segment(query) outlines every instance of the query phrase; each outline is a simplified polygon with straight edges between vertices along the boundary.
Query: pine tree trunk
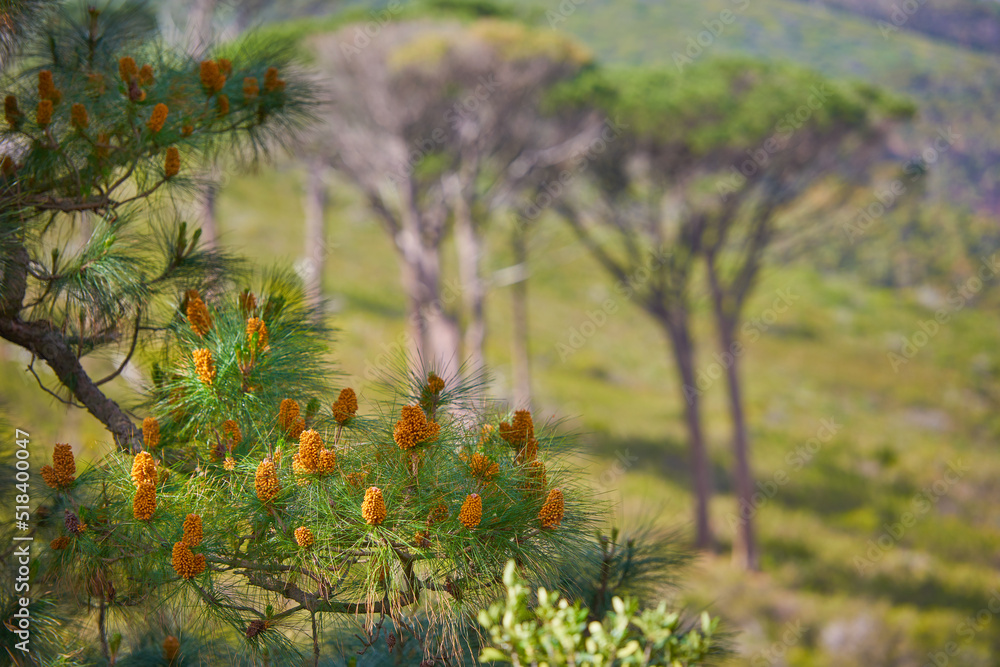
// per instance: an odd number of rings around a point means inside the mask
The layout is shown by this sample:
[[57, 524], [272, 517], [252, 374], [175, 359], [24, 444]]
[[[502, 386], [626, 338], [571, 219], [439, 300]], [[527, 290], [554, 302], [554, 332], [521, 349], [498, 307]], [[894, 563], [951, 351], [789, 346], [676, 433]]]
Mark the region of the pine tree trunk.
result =
[[[732, 361], [728, 364], [726, 372], [729, 402], [733, 425], [733, 443], [735, 459], [735, 478], [740, 510], [738, 514], [741, 518], [733, 549], [733, 559], [736, 564], [748, 570], [759, 570], [759, 555], [756, 540], [753, 517], [749, 514], [753, 504], [753, 476], [749, 461], [749, 441], [745, 417], [741, 383], [739, 378], [738, 359], [734, 354]], [[732, 336], [726, 336], [731, 344], [725, 345], [724, 350], [731, 350]]]
[[531, 391], [530, 340], [528, 304], [528, 278], [527, 271], [528, 253], [526, 239], [527, 231], [519, 226], [514, 232], [512, 243], [514, 254], [515, 265], [522, 267], [523, 274], [511, 285], [512, 311], [512, 357], [513, 379], [513, 405], [519, 409], [531, 409], [532, 396]]
[[714, 540], [709, 511], [713, 488], [710, 464], [701, 423], [700, 396], [697, 389], [694, 362], [694, 346], [690, 333], [687, 313], [676, 310], [671, 314], [663, 313], [658, 315], [668, 338], [677, 369], [684, 401], [685, 425], [688, 433], [695, 502], [695, 543], [698, 548], [710, 550], [714, 548]]
[[210, 46], [213, 38], [213, 22], [216, 6], [216, 0], [195, 0], [190, 6], [186, 27], [188, 48], [187, 49], [190, 54], [196, 57], [202, 56]]
[[408, 221], [396, 238], [396, 244], [401, 256], [401, 282], [408, 299], [408, 317], [410, 334], [416, 363], [435, 370], [445, 381], [457, 379], [458, 371], [458, 357], [460, 342], [460, 333], [458, 325], [444, 310], [441, 297], [440, 251], [438, 247], [425, 244], [417, 232], [418, 227]]
[[218, 237], [216, 211], [219, 171], [218, 167], [213, 166], [208, 175], [208, 181], [203, 187], [198, 202], [199, 212], [198, 217], [200, 221], [202, 233], [200, 243], [207, 248], [215, 248]]
[[759, 570], [759, 556], [754, 528], [753, 505], [753, 476], [749, 461], [749, 442], [739, 370], [740, 355], [735, 348], [735, 325], [738, 319], [735, 313], [726, 313], [724, 301], [725, 296], [721, 288], [714, 260], [710, 256], [706, 263], [720, 345], [726, 368], [727, 392], [733, 431], [734, 476], [737, 498], [739, 520], [734, 540], [732, 557], [734, 564], [748, 570]]
[[464, 348], [469, 374], [474, 376], [481, 372], [485, 365], [484, 350], [486, 331], [484, 306], [485, 298], [485, 285], [480, 270], [480, 260], [483, 252], [482, 239], [472, 219], [468, 204], [458, 196], [456, 201], [461, 203], [455, 207], [455, 240], [458, 257], [458, 266], [466, 318], [464, 337]]
[[305, 279], [305, 290], [308, 303], [314, 307], [319, 307], [323, 301], [322, 285], [325, 268], [326, 244], [324, 218], [327, 201], [325, 182], [326, 168], [322, 160], [315, 158], [307, 162], [307, 169], [304, 200], [305, 234], [305, 258], [306, 262]]

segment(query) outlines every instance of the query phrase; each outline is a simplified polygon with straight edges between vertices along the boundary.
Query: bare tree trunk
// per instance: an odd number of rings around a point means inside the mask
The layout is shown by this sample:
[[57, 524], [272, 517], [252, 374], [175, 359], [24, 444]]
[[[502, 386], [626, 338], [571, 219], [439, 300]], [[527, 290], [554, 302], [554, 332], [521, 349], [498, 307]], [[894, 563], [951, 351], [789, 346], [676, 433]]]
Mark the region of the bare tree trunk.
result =
[[187, 52], [195, 56], [201, 56], [211, 44], [213, 37], [213, 22], [216, 6], [216, 0], [194, 0], [190, 6], [186, 28], [186, 36], [188, 45]]
[[314, 307], [320, 306], [322, 301], [322, 285], [325, 268], [326, 246], [324, 218], [327, 201], [325, 181], [326, 166], [320, 158], [313, 158], [306, 163], [307, 169], [304, 202], [305, 224], [305, 258], [306, 262], [305, 281], [305, 290], [308, 303]]
[[[211, 46], [214, 36], [213, 23], [216, 7], [216, 0], [194, 0], [190, 6], [185, 27], [186, 33], [187, 52], [195, 58], [203, 57]], [[216, 213], [217, 183], [219, 175], [218, 167], [213, 165], [209, 170], [207, 183], [201, 188], [201, 192], [197, 199], [197, 214], [202, 230], [201, 242], [207, 248], [215, 248], [218, 236]]]
[[522, 267], [523, 273], [511, 286], [512, 310], [512, 326], [513, 404], [520, 409], [531, 409], [531, 373], [529, 343], [530, 339], [528, 305], [528, 282], [527, 267], [528, 255], [526, 239], [527, 230], [518, 224], [513, 235], [512, 244], [516, 266]]
[[471, 212], [466, 202], [460, 197], [456, 197], [455, 218], [455, 240], [458, 257], [458, 266], [463, 300], [467, 318], [464, 336], [464, 351], [468, 364], [469, 373], [474, 376], [483, 370], [485, 364], [484, 349], [486, 330], [484, 307], [486, 289], [480, 270], [480, 260], [483, 252], [482, 239], [471, 216]]
[[[735, 475], [740, 507], [740, 529], [734, 542], [733, 561], [749, 570], [759, 570], [759, 556], [755, 533], [753, 518], [750, 514], [750, 510], [753, 506], [753, 476], [749, 461], [749, 440], [743, 405], [742, 391], [738, 367], [738, 359], [734, 356], [727, 368], [727, 383], [730, 406], [733, 423], [733, 443], [735, 459]], [[728, 345], [724, 345], [726, 350], [733, 349]], [[728, 336], [724, 338], [732, 342], [732, 337]]]
[[687, 314], [675, 311], [671, 314], [657, 314], [667, 335], [678, 372], [685, 408], [685, 423], [688, 433], [691, 458], [691, 467], [694, 486], [695, 510], [696, 546], [701, 549], [714, 550], [714, 541], [709, 512], [713, 488], [710, 465], [701, 422], [700, 397], [697, 391], [694, 363], [694, 346], [687, 319]]
[[415, 354], [423, 364], [436, 370], [446, 380], [457, 378], [460, 335], [458, 324], [444, 311], [441, 296], [440, 263], [440, 252], [438, 247], [424, 244], [413, 229], [404, 228], [397, 238], [397, 246], [402, 254], [401, 281], [409, 301], [409, 326]]
[[217, 166], [212, 166], [207, 176], [208, 182], [203, 186], [197, 206], [200, 209], [198, 215], [202, 228], [201, 243], [207, 248], [214, 248], [217, 242], [218, 234], [216, 212], [216, 205], [218, 189], [217, 181], [219, 176], [219, 170]]
[[750, 570], [759, 570], [759, 555], [756, 541], [752, 511], [753, 505], [753, 476], [749, 461], [749, 442], [738, 366], [740, 355], [736, 354], [734, 330], [737, 319], [734, 314], [725, 312], [724, 295], [720, 286], [714, 261], [709, 257], [706, 263], [721, 351], [725, 360], [728, 397], [733, 430], [733, 446], [735, 462], [734, 478], [737, 495], [739, 523], [734, 538], [732, 558], [735, 565]]

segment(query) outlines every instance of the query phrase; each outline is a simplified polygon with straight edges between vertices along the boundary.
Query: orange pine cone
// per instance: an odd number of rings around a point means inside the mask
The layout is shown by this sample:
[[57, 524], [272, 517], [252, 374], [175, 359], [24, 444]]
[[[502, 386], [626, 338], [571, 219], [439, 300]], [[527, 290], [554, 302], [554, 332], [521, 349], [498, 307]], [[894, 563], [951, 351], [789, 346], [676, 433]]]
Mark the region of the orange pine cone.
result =
[[488, 481], [492, 480], [499, 472], [499, 467], [497, 463], [491, 460], [482, 454], [476, 453], [471, 458], [469, 465], [471, 474], [475, 477]]
[[315, 541], [313, 533], [307, 527], [299, 527], [294, 532], [295, 539], [299, 546], [303, 548], [308, 548], [313, 545]]
[[536, 460], [529, 462], [525, 469], [526, 479], [525, 490], [531, 492], [543, 492], [547, 481], [545, 467], [541, 460]]
[[239, 444], [242, 440], [242, 434], [238, 424], [235, 420], [229, 419], [224, 422], [222, 426], [222, 430], [225, 437], [228, 440], [234, 445]]
[[40, 99], [51, 99], [56, 91], [51, 70], [41, 70], [38, 74], [38, 94]]
[[182, 542], [191, 547], [195, 547], [199, 546], [203, 538], [203, 530], [202, 519], [200, 515], [192, 514], [188, 514], [183, 523], [183, 533]]
[[150, 483], [155, 484], [157, 480], [157, 475], [156, 464], [149, 452], [144, 451], [137, 454], [134, 459], [131, 472], [133, 483], [137, 488], [144, 483]]
[[46, 99], [39, 101], [36, 113], [36, 123], [41, 127], [47, 127], [51, 122], [53, 111], [53, 104], [51, 100]]
[[67, 547], [70, 542], [70, 537], [63, 535], [57, 537], [50, 542], [50, 548], [54, 550], [61, 550]]
[[299, 417], [300, 411], [300, 407], [297, 401], [291, 398], [287, 398], [282, 400], [279, 408], [278, 423], [282, 430], [287, 431], [291, 428], [295, 421]]
[[155, 83], [152, 66], [149, 64], [145, 64], [139, 69], [138, 76], [138, 81], [140, 85], [145, 86], [151, 85]]
[[358, 408], [358, 404], [356, 394], [352, 388], [344, 388], [341, 391], [337, 400], [333, 403], [331, 408], [334, 419], [340, 424], [344, 424], [350, 419], [356, 415]]
[[138, 520], [147, 521], [151, 518], [156, 508], [156, 495], [155, 484], [151, 482], [143, 482], [139, 487], [134, 499], [133, 510], [134, 518]]
[[69, 486], [74, 482], [76, 469], [74, 456], [70, 444], [62, 443], [54, 446], [52, 461], [52, 476], [57, 485], [52, 488], [64, 488]]
[[559, 526], [564, 515], [564, 500], [563, 495], [560, 489], [556, 488], [550, 491], [543, 505], [538, 514], [538, 518], [543, 528], [549, 529], [553, 529]]
[[153, 449], [158, 446], [160, 439], [159, 422], [153, 417], [147, 417], [143, 420], [142, 427], [144, 446], [147, 450]]
[[209, 332], [212, 327], [212, 320], [210, 314], [206, 305], [200, 296], [197, 290], [189, 290], [188, 295], [186, 309], [186, 315], [193, 331], [200, 336], [203, 336]]
[[306, 468], [309, 472], [314, 472], [318, 469], [320, 452], [323, 448], [323, 442], [322, 437], [315, 431], [310, 429], [302, 432], [299, 437], [299, 460], [302, 466]]
[[258, 498], [265, 503], [271, 501], [280, 492], [280, 487], [275, 467], [272, 459], [265, 459], [258, 465], [255, 476], [255, 490]]
[[252, 101], [258, 96], [260, 91], [258, 81], [256, 77], [245, 77], [243, 84], [243, 94], [247, 101]]
[[517, 410], [511, 423], [503, 422], [500, 424], [499, 431], [500, 436], [512, 446], [519, 450], [523, 447], [526, 441], [534, 437], [533, 423], [530, 411], [524, 410]]
[[210, 95], [222, 89], [225, 84], [226, 78], [221, 72], [217, 63], [211, 60], [207, 60], [200, 63], [200, 77], [201, 83], [206, 94]]
[[320, 452], [318, 470], [322, 474], [328, 474], [333, 473], [336, 469], [336, 454], [334, 451], [323, 448]]
[[[240, 293], [239, 298], [240, 309], [244, 316], [249, 315], [255, 311], [257, 304], [255, 295], [248, 289], [246, 289]], [[248, 330], [248, 336], [249, 334], [249, 328]]]
[[444, 380], [434, 373], [429, 373], [427, 380], [427, 387], [430, 392], [434, 394], [438, 394], [444, 389], [445, 385]]
[[147, 122], [147, 126], [151, 133], [155, 134], [161, 131], [165, 124], [168, 114], [168, 108], [166, 104], [158, 103], [154, 108], [148, 121]]
[[449, 513], [447, 507], [443, 501], [436, 506], [430, 511], [427, 521], [427, 525], [430, 526], [443, 521], [447, 519]]
[[172, 635], [166, 637], [162, 645], [163, 659], [169, 662], [175, 659], [179, 651], [180, 643], [178, 639]]
[[119, 59], [119, 73], [122, 81], [127, 84], [132, 82], [138, 75], [138, 70], [134, 59], [129, 56]]
[[164, 174], [166, 179], [171, 178], [179, 173], [180, 167], [180, 161], [179, 152], [177, 148], [173, 146], [167, 148], [165, 156], [164, 167]]
[[267, 350], [269, 337], [266, 325], [261, 318], [254, 317], [250, 317], [247, 321], [246, 333], [248, 340], [252, 340], [254, 334], [258, 334], [258, 350]]
[[538, 448], [538, 441], [533, 436], [527, 439], [527, 440], [517, 453], [515, 457], [516, 463], [521, 464], [529, 463], [533, 461], [537, 458]]
[[475, 529], [481, 522], [483, 510], [482, 498], [478, 494], [474, 493], [467, 496], [460, 510], [459, 517], [459, 521], [469, 529]]
[[193, 350], [193, 355], [196, 373], [203, 384], [208, 385], [212, 385], [217, 373], [213, 358], [210, 350], [204, 348]]
[[367, 489], [364, 500], [362, 504], [362, 515], [368, 525], [378, 525], [382, 523], [387, 516], [387, 512], [383, 497], [382, 491], [377, 487], [372, 486]]
[[9, 94], [5, 96], [4, 105], [5, 119], [11, 127], [15, 127], [20, 121], [23, 115], [19, 109], [16, 97]]
[[423, 410], [416, 405], [402, 407], [401, 415], [394, 428], [393, 437], [398, 446], [405, 451], [413, 448], [436, 437], [441, 429], [436, 422], [429, 422]]
[[74, 103], [71, 108], [71, 124], [73, 127], [81, 130], [86, 129], [89, 125], [89, 118], [85, 106], [80, 103]]
[[191, 579], [204, 571], [206, 565], [205, 558], [203, 554], [194, 555], [189, 546], [182, 541], [174, 543], [172, 554], [172, 563], [173, 567], [179, 576], [186, 579]]
[[47, 486], [54, 489], [60, 488], [60, 483], [58, 478], [56, 475], [54, 470], [51, 465], [43, 465], [40, 471], [40, 473]]
[[269, 67], [265, 74], [265, 91], [270, 92], [283, 90], [285, 86], [285, 81], [279, 78], [277, 67]]

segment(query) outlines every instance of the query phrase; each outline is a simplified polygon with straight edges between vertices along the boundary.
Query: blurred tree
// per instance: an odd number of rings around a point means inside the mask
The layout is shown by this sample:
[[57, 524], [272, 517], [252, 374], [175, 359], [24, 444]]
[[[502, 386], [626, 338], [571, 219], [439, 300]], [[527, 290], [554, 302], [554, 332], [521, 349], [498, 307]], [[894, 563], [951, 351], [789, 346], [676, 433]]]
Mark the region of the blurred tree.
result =
[[325, 228], [325, 215], [328, 199], [325, 179], [327, 171], [326, 162], [321, 158], [314, 156], [303, 161], [306, 171], [303, 197], [305, 249], [304, 268], [301, 273], [306, 290], [307, 299], [312, 306], [317, 309], [317, 314], [321, 316], [323, 299], [322, 286], [326, 263], [327, 246]]
[[[358, 31], [350, 27], [314, 41], [319, 67], [330, 80], [329, 98], [334, 100], [321, 141], [339, 169], [357, 185], [394, 240], [400, 255], [403, 285], [408, 295], [411, 332], [417, 354], [441, 368], [455, 370], [462, 328], [446, 306], [460, 297], [465, 309], [464, 352], [472, 372], [482, 369], [487, 281], [483, 275], [483, 230], [496, 211], [513, 200], [513, 194], [528, 184], [540, 168], [564, 158], [587, 131], [585, 126], [544, 122], [539, 103], [545, 88], [576, 73], [588, 60], [587, 54], [567, 38], [509, 22], [486, 18], [467, 25], [456, 23], [398, 23], [384, 26], [369, 42], [358, 44]], [[441, 248], [451, 222], [454, 226], [460, 280], [458, 290], [442, 290]]]
[[[667, 331], [678, 366], [693, 444], [699, 544], [707, 538], [706, 482], [697, 404], [709, 383], [694, 370], [694, 347], [689, 330], [691, 276], [696, 261], [704, 259], [708, 295], [716, 325], [733, 426], [734, 477], [738, 503], [734, 557], [743, 567], [757, 568], [758, 556], [753, 528], [754, 486], [749, 457], [749, 441], [739, 369], [746, 348], [737, 338], [743, 309], [758, 279], [766, 251], [782, 228], [783, 215], [793, 209], [799, 223], [827, 218], [867, 176], [872, 163], [884, 155], [884, 138], [892, 124], [913, 114], [912, 106], [865, 85], [839, 85], [796, 67], [732, 59], [697, 63], [683, 75], [671, 70], [636, 70], [586, 76], [559, 94], [571, 107], [593, 103], [628, 127], [626, 140], [616, 143], [594, 170], [599, 208], [587, 211], [579, 201], [561, 206], [569, 222], [606, 268], [619, 280], [634, 286], [642, 304]], [[620, 254], [606, 248], [595, 234], [602, 228], [616, 234]], [[646, 264], [652, 264], [652, 278], [643, 282], [635, 279]]]
[[[211, 287], [232, 267], [221, 254], [203, 251], [183, 222], [168, 220], [170, 206], [155, 207], [158, 195], [192, 183], [188, 175], [206, 153], [223, 149], [235, 158], [250, 158], [287, 139], [301, 121], [311, 93], [296, 80], [280, 78], [287, 56], [262, 50], [243, 53], [234, 59], [198, 63], [161, 46], [154, 17], [141, 6], [125, 5], [104, 11], [72, 5], [50, 14], [23, 55], [24, 69], [9, 77], [2, 134], [5, 150], [0, 187], [0, 292], [0, 336], [32, 353], [30, 369], [43, 389], [68, 404], [84, 407], [107, 427], [121, 447], [137, 447], [141, 432], [101, 387], [120, 375], [145, 335], [158, 329], [162, 296], [173, 296], [192, 280]], [[122, 350], [121, 362], [108, 376], [95, 380], [81, 364], [82, 358], [116, 346]], [[67, 397], [44, 385], [33, 366], [39, 358], [51, 367]], [[82, 216], [92, 216], [94, 230], [79, 247], [69, 242]]]

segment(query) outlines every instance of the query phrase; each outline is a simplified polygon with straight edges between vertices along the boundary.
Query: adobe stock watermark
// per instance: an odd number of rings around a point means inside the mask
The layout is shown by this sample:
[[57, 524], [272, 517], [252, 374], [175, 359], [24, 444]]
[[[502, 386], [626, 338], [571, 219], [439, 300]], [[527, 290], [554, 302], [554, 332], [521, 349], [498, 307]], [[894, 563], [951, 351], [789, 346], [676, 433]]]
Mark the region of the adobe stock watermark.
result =
[[[739, 340], [735, 340], [729, 349], [721, 353], [717, 352], [712, 355], [713, 362], [697, 373], [695, 386], [685, 385], [684, 394], [686, 400], [690, 405], [695, 398], [704, 394], [746, 351], [746, 344]], [[793, 304], [800, 299], [800, 295], [793, 294], [791, 287], [776, 290], [774, 299], [770, 307], [761, 312], [759, 316], [746, 320], [741, 329], [742, 335], [750, 345], [754, 343], [776, 323], [780, 315], [788, 311]]]
[[782, 117], [775, 125], [774, 132], [755, 149], [746, 149], [747, 158], [737, 166], [733, 166], [728, 177], [720, 179], [716, 184], [716, 190], [722, 202], [726, 202], [730, 195], [737, 192], [752, 178], [761, 172], [771, 161], [772, 157], [788, 148], [794, 134], [812, 118], [813, 114], [825, 105], [831, 93], [827, 83], [813, 85], [802, 104]]
[[606, 119], [599, 135], [588, 144], [586, 149], [574, 158], [570, 166], [560, 172], [555, 179], [544, 182], [539, 188], [540, 192], [534, 196], [528, 204], [520, 212], [520, 218], [525, 221], [533, 220], [539, 217], [544, 210], [550, 206], [562, 196], [571, 181], [586, 170], [589, 164], [606, 151], [609, 144], [621, 136], [624, 129], [630, 128], [618, 119], [612, 120]]
[[640, 459], [627, 448], [623, 450], [619, 450], [615, 452], [614, 462], [601, 473], [597, 483], [599, 488], [607, 488], [616, 486], [616, 482], [622, 478]]
[[353, 32], [353, 38], [350, 43], [342, 42], [340, 47], [342, 55], [349, 61], [355, 56], [359, 54], [371, 44], [373, 40], [382, 30], [388, 24], [403, 10], [403, 3], [399, 0], [390, 0], [384, 8], [378, 11], [373, 10], [369, 11], [369, 21], [356, 25]]
[[837, 423], [834, 417], [821, 419], [815, 435], [786, 455], [784, 460], [787, 467], [776, 470], [769, 479], [756, 481], [757, 492], [753, 493], [749, 501], [740, 498], [738, 513], [730, 512], [727, 518], [729, 527], [735, 530], [753, 519], [759, 511], [775, 497], [780, 489], [789, 483], [791, 479], [789, 471], [799, 471], [809, 464], [822, 448], [833, 439], [843, 426]]
[[405, 164], [397, 171], [388, 173], [388, 176], [397, 186], [406, 182], [413, 168], [427, 156], [435, 152], [449, 138], [448, 129], [455, 130], [487, 101], [501, 85], [494, 72], [479, 76], [474, 88], [445, 111], [443, 118], [446, 125], [438, 126], [420, 140], [413, 142], [407, 155]]
[[917, 155], [911, 157], [904, 165], [902, 177], [875, 191], [873, 201], [863, 208], [857, 210], [853, 217], [853, 221], [842, 223], [842, 228], [849, 241], [853, 244], [868, 231], [872, 224], [886, 215], [894, 206], [902, 195], [907, 192], [907, 183], [917, 180], [933, 165], [937, 163], [941, 156], [950, 151], [952, 146], [963, 137], [955, 132], [951, 126], [938, 130], [937, 137]]
[[[387, 370], [397, 364], [399, 360], [410, 357], [416, 348], [416, 343], [410, 329], [409, 320], [406, 329], [393, 340], [382, 344], [379, 354], [372, 358], [366, 359], [363, 375], [367, 381], [373, 382], [381, 378]], [[440, 296], [429, 304], [428, 308], [433, 311], [443, 312], [460, 298], [463, 292], [462, 284], [454, 279], [448, 279], [443, 282]], [[425, 317], [422, 313], [416, 317]]]
[[900, 30], [920, 8], [926, 4], [928, 0], [903, 0], [901, 3], [893, 4], [889, 17], [889, 21], [881, 20], [876, 22], [884, 39], [888, 39], [893, 34], [900, 31]]
[[969, 278], [946, 295], [947, 306], [936, 310], [933, 318], [918, 321], [916, 329], [909, 335], [902, 337], [898, 351], [887, 351], [886, 357], [891, 369], [896, 373], [913, 359], [940, 331], [942, 326], [947, 323], [979, 294], [987, 283], [996, 278], [1000, 270], [1000, 257], [996, 253], [982, 259], [977, 273]]
[[924, 663], [924, 667], [948, 667], [952, 658], [956, 657], [963, 649], [965, 645], [972, 641], [976, 636], [990, 625], [994, 616], [1000, 613], [1000, 592], [994, 588], [989, 599], [984, 607], [962, 620], [956, 628], [956, 634], [960, 637], [958, 641], [947, 642], [942, 651], [928, 653], [928, 662]]
[[730, 0], [733, 5], [732, 9], [722, 10], [717, 17], [703, 21], [702, 25], [706, 29], [689, 36], [683, 53], [675, 51], [672, 56], [678, 71], [682, 73], [685, 67], [691, 65], [725, 33], [726, 29], [736, 21], [737, 16], [746, 11], [751, 4], [750, 0]]
[[550, 9], [546, 11], [546, 18], [551, 29], [554, 28], [560, 24], [565, 22], [572, 14], [574, 14], [579, 6], [585, 4], [586, 0], [562, 0], [555, 10]]
[[784, 657], [788, 650], [800, 642], [805, 632], [801, 620], [795, 620], [787, 623], [778, 641], [753, 656], [750, 661], [751, 667], [769, 667], [776, 664], [785, 664]]
[[586, 311], [584, 320], [568, 329], [566, 337], [555, 344], [561, 363], [566, 361], [579, 350], [583, 348], [596, 333], [607, 324], [611, 316], [618, 312], [621, 299], [629, 300], [635, 293], [637, 289], [648, 283], [657, 269], [672, 255], [672, 251], [665, 245], [653, 252], [644, 264], [623, 279], [616, 282], [614, 289], [615, 296], [607, 298], [595, 309]]
[[883, 525], [883, 533], [876, 538], [868, 540], [868, 548], [864, 556], [855, 556], [853, 563], [859, 574], [863, 575], [896, 546], [906, 533], [911, 528], [933, 508], [969, 470], [968, 466], [963, 464], [960, 458], [948, 463], [948, 467], [942, 478], [920, 490], [910, 501], [911, 509], [903, 513], [895, 523]]

